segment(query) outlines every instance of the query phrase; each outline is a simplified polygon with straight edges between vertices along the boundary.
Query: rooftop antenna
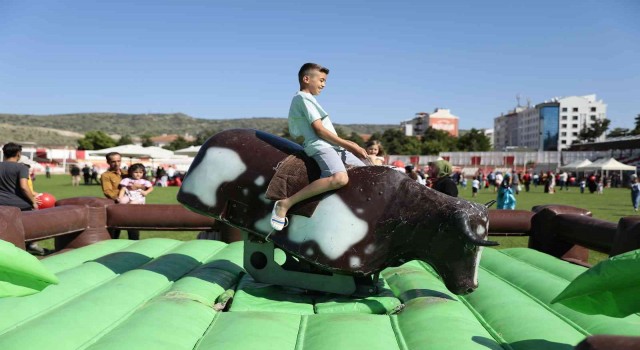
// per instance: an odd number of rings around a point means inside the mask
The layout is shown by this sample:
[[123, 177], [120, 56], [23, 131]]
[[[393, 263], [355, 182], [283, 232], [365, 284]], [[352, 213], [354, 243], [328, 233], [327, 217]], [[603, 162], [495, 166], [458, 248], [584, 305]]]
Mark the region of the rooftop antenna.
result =
[[521, 107], [520, 100], [521, 100], [521, 96], [519, 92], [517, 95], [516, 93], [517, 107]]

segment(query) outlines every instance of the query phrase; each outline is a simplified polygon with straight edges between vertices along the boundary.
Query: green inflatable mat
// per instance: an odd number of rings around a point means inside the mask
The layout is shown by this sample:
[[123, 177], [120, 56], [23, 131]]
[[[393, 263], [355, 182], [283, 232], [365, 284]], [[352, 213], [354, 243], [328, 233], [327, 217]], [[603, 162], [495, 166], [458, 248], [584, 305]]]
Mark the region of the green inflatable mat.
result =
[[587, 336], [593, 334], [622, 334], [640, 336], [640, 322], [637, 315], [617, 319], [600, 315], [585, 315], [561, 305], [548, 303], [583, 269], [529, 249], [484, 250], [479, 277], [479, 287], [474, 293], [462, 297], [451, 294], [431, 267], [418, 260], [384, 270], [381, 275], [383, 288], [380, 294], [369, 298], [355, 298], [301, 292], [295, 289], [256, 283], [242, 268], [243, 246], [241, 242], [230, 244], [204, 240], [184, 242], [168, 239], [150, 239], [141, 241], [111, 240], [78, 249], [43, 260], [43, 265], [55, 273], [60, 282], [30, 296], [0, 298], [0, 349], [297, 349], [310, 350], [363, 348], [370, 349], [570, 349]]

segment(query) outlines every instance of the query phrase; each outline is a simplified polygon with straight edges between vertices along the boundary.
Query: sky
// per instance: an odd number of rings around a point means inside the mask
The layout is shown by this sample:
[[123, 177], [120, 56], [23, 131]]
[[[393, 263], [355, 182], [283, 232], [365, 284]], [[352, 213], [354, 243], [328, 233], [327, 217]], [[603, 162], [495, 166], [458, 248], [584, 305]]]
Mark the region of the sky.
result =
[[412, 118], [417, 112], [432, 112], [437, 108], [446, 108], [460, 118], [460, 129], [492, 128], [494, 118], [516, 107], [518, 94], [523, 105], [529, 99], [534, 105], [556, 97], [595, 94], [606, 103], [611, 127], [633, 127], [640, 103], [640, 1], [423, 1], [212, 1], [56, 1], [0, 0], [0, 113], [51, 114], [90, 112], [145, 113], [184, 113], [197, 118], [218, 119], [256, 117], [287, 117], [290, 101], [298, 89], [297, 72], [304, 62], [316, 62], [331, 69], [326, 86], [318, 100], [336, 124], [396, 124]]

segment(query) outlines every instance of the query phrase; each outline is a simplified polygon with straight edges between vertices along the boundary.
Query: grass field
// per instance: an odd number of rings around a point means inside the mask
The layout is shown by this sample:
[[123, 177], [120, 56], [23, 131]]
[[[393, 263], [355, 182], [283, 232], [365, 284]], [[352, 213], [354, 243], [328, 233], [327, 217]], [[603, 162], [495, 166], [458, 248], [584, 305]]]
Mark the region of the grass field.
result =
[[[594, 217], [609, 221], [616, 222], [622, 217], [636, 215], [631, 206], [629, 189], [605, 189], [603, 195], [585, 193], [580, 195], [579, 188], [573, 187], [568, 191], [559, 191], [554, 194], [544, 194], [542, 185], [536, 188], [532, 186], [530, 193], [521, 192], [517, 197], [517, 209], [530, 210], [534, 205], [549, 204], [556, 204], [569, 205], [587, 209], [592, 211]], [[39, 175], [34, 184], [36, 192], [47, 192], [52, 194], [58, 199], [85, 196], [93, 196], [102, 197], [102, 192], [99, 185], [81, 185], [77, 187], [71, 187], [70, 175], [54, 175], [49, 179]], [[147, 204], [177, 204], [176, 195], [179, 187], [156, 187], [147, 199]], [[197, 233], [192, 231], [179, 232], [169, 231], [143, 231], [140, 238], [161, 237], [168, 237], [181, 240], [187, 240], [194, 239]], [[466, 189], [459, 188], [460, 192], [460, 197], [481, 203], [485, 203], [496, 198], [496, 194], [491, 190], [481, 190], [476, 198], [471, 198], [471, 190], [468, 186]], [[500, 248], [504, 248], [520, 246], [526, 246], [528, 237], [492, 237], [501, 243]], [[605, 255], [593, 251], [590, 255], [590, 262], [594, 263], [607, 257]], [[42, 243], [47, 248], [52, 248], [52, 243], [48, 241]], [[126, 232], [121, 235], [126, 238]]]

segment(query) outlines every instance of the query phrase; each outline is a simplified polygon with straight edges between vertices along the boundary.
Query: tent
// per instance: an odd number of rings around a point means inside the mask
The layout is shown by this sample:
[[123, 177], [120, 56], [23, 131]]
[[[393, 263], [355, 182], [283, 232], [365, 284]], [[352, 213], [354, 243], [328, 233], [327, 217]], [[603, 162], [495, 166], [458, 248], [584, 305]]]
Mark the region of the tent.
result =
[[636, 171], [636, 166], [627, 165], [617, 161], [613, 158], [608, 159], [601, 159], [597, 161], [587, 165], [579, 167], [578, 171], [579, 170], [584, 171]]
[[174, 153], [177, 155], [186, 155], [191, 157], [195, 157], [195, 156], [199, 151], [201, 147], [202, 146], [191, 146], [183, 149], [177, 150]]
[[101, 156], [105, 156], [109, 153], [114, 152], [118, 152], [122, 157], [137, 158], [152, 158], [152, 151], [145, 148], [141, 146], [133, 144], [128, 145], [123, 145], [104, 149], [95, 151], [89, 151], [91, 155]]
[[586, 159], [583, 160], [577, 160], [575, 161], [560, 167], [560, 170], [565, 171], [585, 171], [579, 168], [587, 166], [593, 163], [590, 160]]

